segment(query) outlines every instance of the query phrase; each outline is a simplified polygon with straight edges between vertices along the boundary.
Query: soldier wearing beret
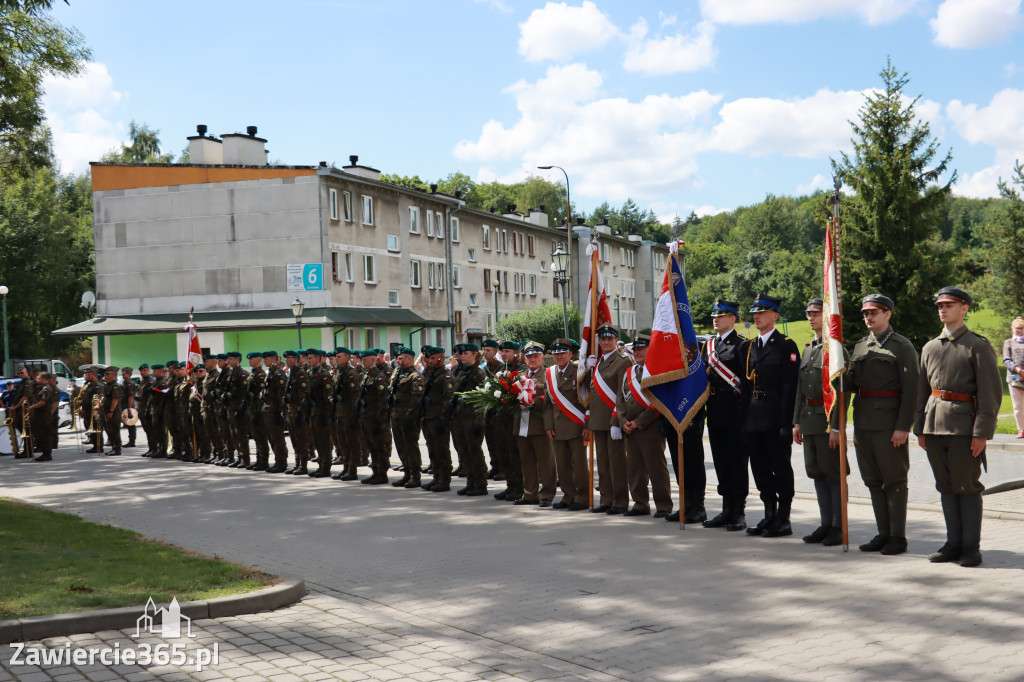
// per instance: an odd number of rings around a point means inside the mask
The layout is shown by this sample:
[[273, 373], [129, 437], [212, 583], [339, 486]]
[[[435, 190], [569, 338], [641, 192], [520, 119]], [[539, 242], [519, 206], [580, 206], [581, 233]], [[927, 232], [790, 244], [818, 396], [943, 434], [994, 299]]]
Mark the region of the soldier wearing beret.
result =
[[414, 367], [415, 353], [410, 347], [400, 346], [396, 349], [396, 367], [389, 379], [390, 424], [396, 450], [404, 468], [404, 476], [391, 484], [396, 487], [421, 488], [421, 458], [419, 448], [421, 399], [424, 391], [424, 378]]
[[250, 370], [247, 380], [245, 396], [242, 409], [248, 424], [248, 431], [252, 436], [256, 452], [255, 462], [244, 466], [247, 470], [267, 470], [269, 462], [269, 441], [260, 416], [259, 401], [265, 385], [266, 374], [262, 366], [264, 354], [260, 351], [251, 351], [246, 356]]
[[283, 473], [287, 468], [288, 450], [284, 435], [285, 425], [285, 406], [284, 401], [288, 379], [281, 365], [277, 352], [271, 350], [263, 353], [263, 362], [267, 368], [262, 393], [259, 397], [258, 411], [263, 430], [267, 437], [275, 459], [273, 466], [266, 469], [267, 473]]
[[466, 404], [457, 394], [473, 390], [484, 382], [484, 373], [480, 365], [480, 353], [478, 347], [473, 343], [456, 344], [454, 349], [458, 357], [459, 364], [453, 374], [454, 392], [452, 403], [449, 409], [453, 443], [459, 455], [467, 480], [467, 485], [457, 491], [457, 495], [478, 496], [485, 495], [487, 491], [487, 468], [482, 449], [483, 427], [480, 419], [472, 406]]
[[285, 395], [289, 433], [295, 458], [295, 465], [284, 472], [288, 474], [303, 475], [308, 474], [307, 462], [308, 458], [308, 442], [309, 438], [307, 405], [309, 398], [309, 378], [305, 369], [299, 364], [299, 353], [290, 349], [283, 354], [288, 368], [288, 379]]
[[423, 352], [425, 365], [423, 394], [421, 398], [422, 428], [428, 451], [432, 480], [423, 483], [421, 487], [432, 492], [446, 492], [450, 489], [452, 466], [450, 447], [451, 431], [449, 407], [453, 399], [454, 383], [451, 373], [445, 365], [444, 348], [427, 346]]
[[203, 429], [209, 442], [209, 452], [202, 456], [199, 461], [206, 464], [214, 462], [224, 450], [223, 438], [216, 415], [218, 404], [215, 388], [220, 377], [217, 355], [209, 354], [204, 356], [204, 365], [205, 371], [201, 384], [196, 385], [200, 398], [200, 413]]
[[972, 299], [968, 293], [956, 287], [944, 287], [937, 293], [935, 301], [943, 328], [943, 333], [922, 348], [917, 408], [913, 425], [921, 447], [925, 449], [940, 493], [947, 531], [947, 540], [943, 547], [928, 557], [933, 562], [959, 562], [961, 566], [976, 566], [981, 563], [980, 540], [983, 508], [981, 493], [985, 488], [980, 482], [981, 468], [985, 455], [986, 440], [993, 438], [1002, 397], [1002, 389], [995, 352], [986, 338], [970, 331], [964, 323]]
[[231, 350], [228, 354], [228, 363], [230, 371], [227, 382], [226, 390], [222, 398], [227, 416], [230, 439], [230, 446], [238, 455], [237, 460], [224, 464], [232, 468], [243, 467], [250, 465], [249, 434], [248, 436], [249, 421], [246, 411], [246, 402], [248, 395], [248, 373], [241, 366], [241, 352]]
[[[133, 369], [130, 367], [122, 367], [121, 372], [123, 381], [122, 386], [124, 393], [124, 403], [121, 410], [132, 408], [138, 410], [136, 403], [136, 398], [138, 387], [132, 378]], [[136, 447], [137, 425], [133, 424], [126, 426], [128, 433], [128, 443], [123, 446], [127, 448]]]
[[388, 412], [390, 369], [383, 361], [383, 351], [377, 348], [364, 351], [363, 355], [364, 367], [368, 367], [363, 379], [360, 396], [360, 421], [362, 433], [370, 452], [372, 475], [361, 480], [362, 484], [380, 485], [389, 483], [388, 472], [390, 467], [391, 435]]
[[332, 422], [334, 414], [334, 407], [330, 400], [334, 390], [332, 373], [325, 363], [326, 352], [319, 349], [311, 349], [308, 354], [310, 365], [310, 399], [311, 403], [310, 420], [312, 438], [317, 455], [317, 469], [307, 475], [318, 478], [329, 477], [332, 464]]
[[141, 425], [147, 440], [147, 449], [143, 456], [151, 454], [155, 448], [155, 441], [149, 411], [149, 403], [152, 396], [152, 387], [155, 381], [148, 363], [142, 363], [139, 367], [140, 379], [137, 387], [136, 402], [136, 407]]
[[143, 455], [154, 458], [161, 458], [166, 457], [168, 442], [168, 434], [164, 418], [164, 403], [167, 398], [168, 387], [167, 383], [168, 379], [165, 364], [156, 363], [151, 366], [154, 380], [150, 389], [151, 393], [148, 401], [149, 421], [152, 427], [154, 446], [152, 451]]
[[357, 480], [358, 476], [357, 470], [361, 459], [360, 443], [361, 439], [358, 418], [358, 403], [364, 371], [360, 365], [354, 365], [350, 360], [357, 352], [341, 346], [336, 352], [339, 362], [335, 379], [336, 449], [342, 460], [342, 471], [331, 477], [344, 481]]
[[844, 386], [853, 397], [854, 441], [859, 469], [870, 494], [878, 532], [872, 540], [860, 546], [861, 551], [895, 555], [907, 551], [906, 524], [908, 492], [909, 452], [908, 436], [913, 424], [919, 366], [917, 353], [909, 340], [895, 332], [891, 324], [893, 300], [878, 293], [866, 296], [862, 302], [862, 315], [869, 334], [855, 344]]
[[203, 399], [202, 394], [203, 386], [206, 380], [206, 366], [201, 364], [192, 368], [194, 383], [190, 388], [188, 409], [190, 430], [193, 435], [197, 451], [193, 453], [194, 461], [207, 461], [212, 454], [211, 440], [205, 426], [205, 421], [203, 415]]
[[804, 542], [834, 546], [842, 543], [842, 511], [840, 489], [838, 410], [833, 410], [830, 421], [826, 413], [823, 389], [823, 317], [824, 301], [820, 298], [813, 298], [808, 302], [805, 312], [814, 337], [805, 347], [801, 360], [799, 379], [796, 392], [793, 435], [795, 442], [803, 448], [806, 473], [814, 482], [821, 523], [816, 530], [803, 538]]
[[53, 437], [53, 413], [59, 400], [59, 396], [54, 388], [49, 385], [50, 373], [40, 371], [36, 377], [36, 390], [31, 400], [25, 404], [31, 424], [31, 434], [33, 449], [41, 453], [32, 461], [41, 462], [52, 461]]
[[[120, 430], [121, 429], [120, 408], [123, 403], [123, 390], [117, 380], [118, 367], [110, 366], [104, 370], [104, 378], [103, 397], [100, 411], [103, 429], [107, 437], [107, 441], [111, 447], [111, 451], [106, 454], [115, 456], [120, 455], [122, 446]], [[103, 454], [101, 449], [99, 454]]]
[[[489, 478], [498, 481], [506, 480], [505, 473], [501, 464], [502, 458], [499, 448], [502, 447], [500, 441], [505, 432], [499, 433], [495, 423], [495, 412], [493, 411], [486, 416], [484, 424], [484, 432], [490, 463]], [[505, 364], [500, 354], [499, 343], [493, 339], [487, 339], [482, 342], [481, 347], [485, 376], [494, 376], [505, 368]], [[495, 499], [505, 499], [508, 488], [495, 494]]]
[[[505, 489], [494, 495], [495, 499], [513, 502], [523, 497], [523, 470], [518, 447], [515, 439], [507, 436], [515, 427], [516, 417], [509, 412], [498, 412], [486, 420], [495, 430], [494, 444], [496, 449], [490, 452], [492, 469], [502, 475], [506, 485]], [[499, 371], [516, 372], [525, 372], [527, 368], [518, 358], [520, 347], [516, 342], [506, 340], [499, 343], [500, 358], [503, 365]]]
[[176, 458], [181, 456], [181, 439], [180, 426], [178, 420], [176, 396], [177, 396], [177, 388], [180, 382], [180, 377], [177, 371], [177, 360], [169, 360], [165, 363], [166, 369], [166, 374], [162, 404], [163, 416], [163, 423], [167, 433], [168, 452], [163, 455], [169, 458]]
[[583, 438], [586, 408], [581, 405], [577, 390], [577, 362], [572, 359], [573, 343], [570, 339], [559, 338], [552, 343], [551, 350], [554, 365], [546, 370], [546, 382], [549, 398], [545, 403], [545, 428], [554, 453], [558, 480], [563, 492], [562, 500], [552, 504], [552, 508], [573, 511], [582, 511], [588, 507], [590, 478], [589, 469]]
[[750, 464], [765, 510], [765, 517], [755, 526], [747, 529], [747, 534], [774, 537], [791, 535], [790, 513], [794, 492], [794, 477], [791, 461], [794, 405], [799, 368], [799, 352], [795, 343], [775, 329], [781, 303], [780, 299], [760, 293], [751, 308], [758, 336], [745, 342], [740, 354], [745, 357], [744, 388], [747, 401], [743, 430], [746, 448], [750, 454]]

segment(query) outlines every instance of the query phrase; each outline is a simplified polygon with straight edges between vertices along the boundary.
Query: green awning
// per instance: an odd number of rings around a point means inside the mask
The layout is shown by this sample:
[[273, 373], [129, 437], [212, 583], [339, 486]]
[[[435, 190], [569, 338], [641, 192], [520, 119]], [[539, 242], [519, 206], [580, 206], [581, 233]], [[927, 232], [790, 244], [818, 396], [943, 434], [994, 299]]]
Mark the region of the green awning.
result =
[[[305, 308], [302, 317], [302, 327], [339, 327], [393, 326], [404, 325], [426, 327], [451, 327], [451, 322], [436, 320], [426, 320], [409, 309], [397, 308], [334, 307], [330, 308]], [[126, 334], [171, 333], [183, 332], [188, 319], [188, 313], [107, 317], [97, 317], [51, 332], [56, 336], [96, 336]], [[220, 312], [203, 312], [194, 314], [193, 321], [200, 330], [225, 331], [248, 329], [279, 329], [296, 327], [296, 321], [290, 309]]]

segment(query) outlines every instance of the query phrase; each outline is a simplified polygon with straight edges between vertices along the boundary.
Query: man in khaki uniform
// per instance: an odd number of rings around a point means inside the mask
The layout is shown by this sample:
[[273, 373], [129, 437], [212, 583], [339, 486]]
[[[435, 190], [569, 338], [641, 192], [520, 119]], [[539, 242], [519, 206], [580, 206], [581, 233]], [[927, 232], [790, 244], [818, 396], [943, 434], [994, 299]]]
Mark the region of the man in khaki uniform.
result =
[[383, 349], [375, 348], [363, 351], [364, 366], [367, 370], [363, 378], [360, 396], [360, 424], [364, 439], [370, 451], [372, 476], [360, 480], [362, 484], [375, 485], [387, 484], [391, 449], [391, 433], [388, 415], [388, 391], [390, 379], [389, 367], [382, 362]]
[[466, 404], [458, 393], [474, 390], [484, 383], [485, 376], [480, 364], [480, 352], [475, 343], [455, 344], [454, 350], [460, 362], [453, 373], [453, 398], [449, 410], [453, 443], [465, 470], [468, 485], [457, 490], [457, 494], [470, 497], [487, 495], [487, 467], [482, 450], [483, 430], [481, 419], [471, 405]]
[[451, 431], [449, 407], [453, 398], [454, 384], [451, 373], [445, 365], [444, 349], [440, 347], [426, 346], [423, 352], [425, 362], [423, 394], [421, 398], [422, 410], [422, 429], [428, 450], [432, 480], [421, 484], [422, 489], [434, 492], [447, 492], [450, 488], [452, 471], [451, 450]]
[[155, 449], [143, 455], [154, 458], [166, 458], [168, 443], [168, 432], [165, 419], [165, 403], [170, 400], [167, 370], [164, 364], [154, 363], [152, 367], [154, 380], [150, 390], [150, 396], [148, 400], [149, 421], [153, 429], [152, 434]]
[[[123, 382], [122, 386], [124, 393], [124, 398], [125, 402], [121, 409], [135, 408], [137, 411], [137, 391], [138, 387], [132, 379], [133, 368], [129, 367], [122, 367], [121, 371]], [[132, 448], [136, 447], [137, 427], [135, 424], [126, 426], [128, 433], [128, 443], [123, 447]]]
[[286, 388], [285, 402], [287, 410], [289, 433], [293, 451], [295, 455], [295, 466], [288, 469], [283, 473], [298, 475], [307, 475], [308, 447], [309, 434], [307, 405], [309, 398], [309, 379], [305, 368], [300, 365], [298, 352], [292, 350], [284, 351], [285, 360], [288, 367], [288, 382]]
[[361, 459], [359, 426], [357, 416], [357, 406], [362, 380], [362, 368], [352, 364], [351, 359], [355, 352], [345, 347], [338, 347], [336, 351], [337, 365], [335, 379], [334, 402], [336, 423], [335, 428], [337, 453], [342, 460], [342, 470], [331, 477], [337, 480], [349, 481], [358, 479], [357, 470]]
[[636, 365], [628, 369], [618, 387], [616, 415], [611, 423], [619, 425], [624, 435], [629, 490], [634, 502], [633, 507], [625, 512], [625, 516], [647, 516], [651, 514], [648, 481], [650, 482], [656, 507], [655, 518], [666, 518], [672, 511], [673, 506], [668, 468], [664, 455], [665, 439], [659, 427], [659, 414], [651, 405], [640, 389], [644, 362], [651, 338], [645, 334], [638, 334], [633, 345], [633, 353]]
[[147, 440], [147, 450], [142, 456], [151, 455], [155, 448], [155, 441], [152, 424], [150, 418], [149, 403], [152, 397], [152, 387], [155, 382], [148, 364], [143, 362], [139, 367], [140, 377], [136, 398], [136, 407], [141, 425]]
[[100, 412], [103, 422], [103, 428], [112, 450], [107, 455], [117, 456], [121, 454], [120, 417], [120, 407], [123, 403], [123, 390], [117, 381], [118, 367], [110, 366], [105, 369], [104, 374], [103, 400]]
[[580, 511], [588, 508], [590, 479], [589, 468], [583, 438], [586, 410], [580, 403], [576, 386], [577, 362], [572, 360], [573, 343], [570, 339], [559, 338], [552, 343], [551, 351], [555, 364], [546, 370], [546, 382], [548, 397], [544, 406], [545, 430], [551, 442], [556, 464], [558, 480], [563, 492], [563, 498], [551, 506], [555, 509], [565, 509], [571, 511]]
[[190, 387], [189, 394], [189, 419], [197, 451], [193, 453], [193, 460], [199, 462], [207, 461], [212, 455], [211, 441], [203, 417], [203, 385], [205, 384], [207, 371], [205, 365], [197, 365], [193, 367], [194, 387]]
[[275, 458], [274, 466], [265, 469], [269, 473], [283, 473], [287, 468], [288, 450], [284, 435], [285, 424], [284, 413], [285, 408], [284, 401], [288, 380], [280, 363], [277, 351], [265, 351], [263, 355], [263, 361], [267, 368], [267, 373], [258, 407], [262, 424]]
[[796, 391], [793, 436], [795, 442], [803, 447], [806, 473], [814, 482], [821, 524], [816, 530], [802, 538], [804, 542], [834, 546], [842, 543], [842, 512], [840, 484], [838, 410], [834, 408], [830, 425], [826, 412], [823, 391], [823, 298], [813, 298], [808, 302], [805, 313], [815, 337], [805, 347], [802, 355]]
[[879, 294], [870, 294], [862, 300], [862, 313], [869, 335], [856, 343], [844, 383], [847, 395], [854, 395], [854, 441], [859, 469], [870, 494], [879, 535], [860, 547], [861, 551], [895, 555], [906, 551], [907, 476], [909, 469], [909, 446], [907, 442], [913, 419], [918, 377], [918, 356], [909, 340], [893, 331], [890, 323], [893, 309], [893, 300]]
[[[102, 439], [101, 418], [97, 411], [96, 419], [93, 418], [93, 401], [95, 397], [102, 396], [102, 384], [98, 379], [97, 367], [89, 364], [84, 371], [85, 385], [82, 390], [79, 411], [79, 416], [86, 431], [87, 442], [92, 446], [86, 453], [99, 453], [102, 446]], [[9, 414], [16, 415], [15, 411], [11, 409]]]
[[201, 414], [203, 427], [210, 444], [210, 451], [208, 455], [200, 459], [201, 463], [211, 463], [217, 459], [223, 448], [222, 436], [216, 414], [218, 404], [215, 390], [220, 377], [220, 372], [216, 355], [205, 355], [204, 359], [205, 373], [199, 391], [201, 398]]
[[33, 448], [41, 454], [32, 461], [41, 462], [52, 461], [52, 452], [53, 440], [51, 432], [52, 426], [52, 412], [55, 401], [59, 399], [54, 390], [49, 384], [50, 373], [40, 372], [36, 378], [37, 388], [32, 402], [24, 405], [29, 414], [31, 434], [34, 444]]
[[546, 434], [544, 420], [544, 406], [547, 401], [547, 391], [544, 370], [544, 347], [530, 340], [523, 347], [527, 368], [522, 376], [535, 382], [536, 392], [531, 401], [521, 397], [512, 427], [512, 435], [516, 441], [523, 478], [523, 497], [514, 501], [515, 505], [539, 505], [543, 507], [551, 507], [557, 486], [556, 467], [550, 439]]
[[994, 350], [986, 338], [968, 330], [963, 322], [972, 300], [968, 293], [956, 287], [945, 287], [936, 294], [936, 305], [944, 329], [940, 336], [928, 342], [922, 349], [917, 408], [914, 425], [920, 446], [926, 450], [940, 494], [947, 530], [947, 543], [928, 558], [933, 562], [950, 562], [959, 560], [960, 566], [976, 566], [981, 563], [980, 538], [983, 511], [980, 478], [986, 443], [994, 434], [1002, 396], [1001, 380]]
[[580, 385], [589, 393], [589, 418], [586, 428], [595, 441], [600, 496], [599, 505], [591, 509], [592, 513], [624, 514], [628, 506], [629, 494], [625, 447], [621, 429], [613, 419], [616, 402], [617, 391], [626, 373], [633, 365], [632, 361], [620, 353], [617, 346], [620, 332], [613, 326], [606, 324], [597, 329], [599, 355], [590, 355], [586, 361], [588, 371]]
[[331, 399], [334, 391], [333, 376], [326, 360], [327, 352], [320, 349], [308, 349], [308, 355], [310, 366], [310, 430], [317, 457], [317, 469], [308, 473], [311, 478], [329, 478], [332, 465], [332, 424], [334, 409]]
[[250, 464], [249, 433], [249, 421], [246, 411], [246, 403], [248, 392], [248, 373], [241, 366], [241, 353], [237, 351], [227, 352], [230, 371], [227, 381], [227, 390], [223, 397], [226, 410], [230, 440], [230, 446], [238, 455], [237, 459], [224, 465], [232, 468], [245, 467]]
[[403, 477], [391, 484], [395, 487], [416, 488], [421, 487], [421, 457], [419, 449], [421, 399], [424, 391], [424, 377], [414, 366], [415, 353], [411, 347], [399, 346], [396, 350], [396, 359], [397, 367], [390, 377], [389, 390], [390, 415], [391, 427], [395, 446], [404, 469]]
[[[484, 432], [490, 463], [489, 478], [498, 481], [506, 480], [504, 468], [501, 464], [502, 460], [500, 440], [505, 436], [505, 431], [499, 431], [495, 418], [495, 410], [485, 416]], [[500, 354], [499, 342], [494, 339], [486, 339], [481, 344], [484, 371], [486, 376], [493, 376], [505, 369], [505, 364]], [[507, 496], [508, 488], [494, 495], [495, 499], [503, 500]]]
[[[516, 416], [508, 413], [499, 411], [486, 421], [492, 424], [496, 435], [494, 442], [497, 451], [491, 451], [491, 467], [502, 475], [506, 483], [506, 489], [494, 495], [495, 499], [504, 500], [512, 502], [523, 497], [523, 470], [518, 447], [514, 438], [508, 438], [507, 434], [515, 428]], [[511, 372], [527, 372], [527, 367], [519, 358], [520, 345], [515, 342], [507, 340], [499, 343], [500, 359], [503, 365], [499, 370]]]

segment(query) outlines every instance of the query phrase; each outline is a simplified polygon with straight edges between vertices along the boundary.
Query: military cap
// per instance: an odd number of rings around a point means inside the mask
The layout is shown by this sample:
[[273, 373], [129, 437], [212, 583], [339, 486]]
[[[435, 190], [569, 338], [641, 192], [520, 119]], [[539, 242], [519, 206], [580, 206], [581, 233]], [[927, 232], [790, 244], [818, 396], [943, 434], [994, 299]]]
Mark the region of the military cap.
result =
[[262, 358], [262, 352], [258, 351], [253, 351], [246, 354], [246, 359], [261, 358]]
[[228, 358], [233, 357], [241, 359], [240, 358], [242, 357], [241, 352], [237, 351], [231, 351], [226, 354]]
[[598, 337], [611, 337], [618, 338], [620, 334], [618, 330], [614, 326], [609, 323], [605, 323], [599, 327], [596, 331]]
[[649, 347], [650, 343], [650, 337], [648, 334], [638, 333], [636, 337], [633, 342], [633, 349], [641, 348], [645, 348]]
[[415, 357], [416, 353], [412, 348], [405, 346], [398, 346], [395, 350], [395, 356], [403, 355], [407, 355]]
[[119, 368], [116, 366], [110, 365], [105, 368], [104, 373], [104, 374], [115, 373], [115, 374], [119, 372]]
[[168, 367], [173, 366], [177, 365], [177, 359], [173, 359], [168, 361], [165, 363]]
[[552, 353], [571, 352], [573, 349], [573, 340], [562, 338], [557, 338], [552, 343], [550, 349]]
[[502, 350], [512, 350], [517, 351], [520, 349], [520, 345], [513, 341], [501, 341], [498, 347]]
[[381, 355], [385, 354], [385, 350], [382, 348], [378, 347], [373, 349], [376, 353], [376, 354]]
[[292, 350], [287, 350], [283, 352], [283, 357], [287, 358], [290, 357], [297, 357], [297, 355], [296, 351]]
[[721, 299], [716, 299], [712, 309], [711, 316], [716, 317], [731, 314], [735, 315], [738, 319], [740, 315], [739, 310], [739, 303], [728, 301]]
[[806, 307], [807, 310], [816, 309], [824, 309], [824, 302], [822, 298], [818, 297], [814, 297], [809, 300]]
[[279, 356], [278, 355], [278, 353], [274, 350], [270, 350], [262, 352], [261, 357], [266, 358], [270, 358]]
[[130, 374], [133, 370], [134, 369], [129, 366], [124, 366], [126, 367], [122, 367], [120, 371], [125, 372], [123, 371], [128, 371]]
[[150, 367], [147, 363], [143, 363], [139, 365], [139, 370], [146, 369], [150, 369]]
[[204, 354], [203, 357], [204, 362], [205, 360], [216, 359], [216, 354]]
[[544, 354], [544, 347], [540, 344], [536, 342], [532, 341], [527, 341], [523, 347], [523, 352], [525, 355]]
[[893, 301], [889, 298], [880, 294], [871, 294], [862, 298], [862, 306], [861, 310], [873, 309], [888, 310], [892, 310], [894, 306]]
[[972, 304], [973, 299], [967, 292], [959, 288], [951, 286], [947, 286], [939, 290], [935, 296], [935, 302], [937, 303], [944, 300], [959, 299], [961, 303], [969, 305]]
[[363, 350], [352, 348], [354, 349], [350, 349], [350, 354], [355, 356], [357, 357], [361, 357], [362, 351]]
[[756, 297], [749, 312], [773, 311], [778, 313], [780, 309], [781, 299], [765, 294], [759, 294]]
[[374, 359], [377, 355], [377, 349], [369, 349], [367, 350], [363, 350], [360, 354], [360, 358], [374, 357]]
[[443, 347], [427, 345], [422, 352], [425, 357], [431, 357], [438, 354], [442, 354], [445, 352]]
[[571, 342], [573, 352], [577, 352], [581, 349], [581, 345], [579, 341], [569, 338], [571, 339], [567, 339]]
[[216, 355], [216, 359], [219, 360], [225, 360], [229, 357], [227, 353], [221, 353]]
[[336, 347], [334, 351], [334, 355], [341, 354], [352, 354], [352, 350], [346, 347], [340, 346], [342, 347]]
[[[459, 344], [456, 344], [454, 348], [454, 352], [479, 352], [479, 348], [476, 344], [470, 343], [463, 343]], [[511, 343], [509, 342], [502, 342], [505, 343]]]
[[159, 369], [161, 370], [165, 369], [165, 364], [156, 363], [151, 366], [151, 369], [155, 370]]
[[500, 347], [499, 343], [494, 339], [487, 339], [482, 342], [481, 347], [484, 348], [489, 347], [499, 349]]

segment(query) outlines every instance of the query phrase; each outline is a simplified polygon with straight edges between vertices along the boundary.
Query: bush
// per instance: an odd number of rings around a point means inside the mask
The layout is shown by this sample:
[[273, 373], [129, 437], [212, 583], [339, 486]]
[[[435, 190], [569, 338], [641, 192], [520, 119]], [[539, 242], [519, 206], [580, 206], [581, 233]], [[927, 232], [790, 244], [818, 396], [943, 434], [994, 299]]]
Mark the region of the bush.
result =
[[[511, 314], [498, 322], [496, 329], [496, 337], [502, 340], [511, 340], [521, 343], [532, 341], [542, 344], [547, 348], [555, 339], [564, 336], [562, 303], [558, 302]], [[567, 306], [569, 334], [578, 337], [582, 324], [582, 317], [576, 306]]]

